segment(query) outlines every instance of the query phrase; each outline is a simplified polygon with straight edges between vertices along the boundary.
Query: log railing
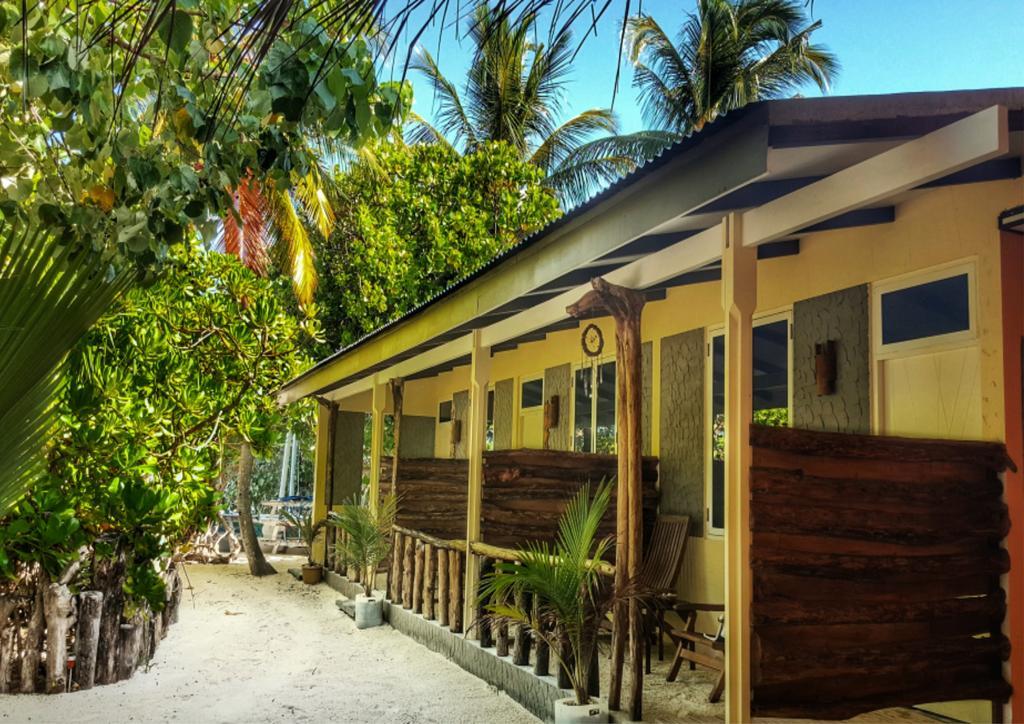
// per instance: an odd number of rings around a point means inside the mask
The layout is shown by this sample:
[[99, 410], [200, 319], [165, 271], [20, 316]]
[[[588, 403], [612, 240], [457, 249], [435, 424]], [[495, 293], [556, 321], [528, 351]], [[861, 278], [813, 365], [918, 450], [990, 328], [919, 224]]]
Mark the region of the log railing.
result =
[[[393, 544], [388, 591], [391, 602], [449, 628], [454, 633], [462, 633], [473, 628], [478, 630], [481, 648], [492, 649], [498, 657], [511, 657], [512, 663], [522, 666], [533, 664], [533, 671], [538, 676], [557, 675], [559, 688], [570, 688], [570, 684], [561, 667], [555, 672], [551, 671], [551, 657], [547, 641], [522, 626], [491, 621], [486, 618], [487, 601], [479, 600], [479, 592], [463, 591], [466, 555], [474, 555], [479, 559], [482, 578], [486, 577], [498, 562], [518, 563], [522, 557], [518, 551], [484, 543], [442, 539], [425, 533], [395, 525], [393, 529]], [[526, 610], [538, 604], [528, 594], [518, 593], [515, 602], [516, 607]], [[472, 595], [472, 610], [476, 612], [474, 621], [463, 621], [464, 598]], [[615, 569], [605, 561], [591, 561], [603, 574], [612, 575]], [[595, 656], [590, 694], [598, 696], [597, 661]]]

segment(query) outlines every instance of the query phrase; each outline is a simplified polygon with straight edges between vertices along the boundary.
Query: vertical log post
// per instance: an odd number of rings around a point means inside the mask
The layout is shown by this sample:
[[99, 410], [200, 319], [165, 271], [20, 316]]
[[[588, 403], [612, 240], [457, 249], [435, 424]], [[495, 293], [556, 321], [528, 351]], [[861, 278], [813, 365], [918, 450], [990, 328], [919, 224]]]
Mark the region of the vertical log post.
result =
[[392, 554], [390, 590], [390, 600], [395, 603], [400, 603], [402, 599], [402, 569], [404, 538], [402, 533], [395, 531], [392, 536]]
[[[642, 364], [640, 324], [645, 298], [641, 293], [596, 278], [591, 281], [594, 289], [566, 310], [575, 319], [601, 312], [612, 316], [616, 329], [617, 397], [617, 448], [618, 462], [616, 516], [616, 558], [615, 589], [623, 592], [630, 583], [638, 579], [641, 571], [643, 543], [642, 516]], [[620, 709], [627, 630], [630, 656], [628, 701], [629, 715], [634, 720], [642, 720], [643, 656], [643, 623], [638, 600], [616, 605], [613, 615], [612, 663], [609, 690], [609, 709]]]
[[422, 612], [423, 594], [424, 557], [424, 543], [417, 539], [415, 547], [414, 572], [412, 595], [412, 611], [417, 614]]
[[559, 629], [557, 639], [559, 643], [559, 665], [556, 673], [557, 681], [557, 686], [561, 689], [568, 689], [573, 688], [568, 674], [568, 670], [575, 666], [575, 663], [571, 648], [563, 632]]
[[397, 497], [399, 493], [398, 486], [400, 454], [401, 427], [403, 411], [404, 385], [402, 378], [391, 379], [389, 384], [392, 397], [393, 419], [393, 449], [391, 473], [391, 492]]
[[449, 598], [448, 602], [449, 610], [449, 630], [454, 633], [461, 633], [463, 629], [463, 615], [464, 611], [463, 596], [463, 579], [462, 552], [453, 549], [449, 551]]
[[[549, 650], [548, 643], [539, 632], [536, 636], [536, 648], [534, 662], [534, 674], [538, 676], [545, 676], [549, 675]], [[534, 620], [539, 620], [539, 600], [535, 596], [532, 602], [533, 616]]]
[[[486, 602], [480, 601], [476, 606], [476, 626], [479, 630], [480, 644], [481, 648], [490, 648], [494, 646], [493, 631], [491, 624], [485, 617], [487, 612], [484, 607]], [[481, 579], [489, 573], [492, 567], [492, 560], [482, 556], [479, 568]], [[474, 591], [473, 599], [478, 597], [479, 591]], [[467, 558], [471, 558], [473, 554], [467, 553]], [[466, 597], [469, 598], [468, 592]]]
[[422, 598], [423, 596], [423, 615], [426, 620], [435, 620], [434, 598], [435, 592], [435, 554], [431, 545], [428, 543], [424, 545], [424, 565]]
[[[524, 666], [529, 664], [531, 644], [531, 636], [529, 631], [525, 625], [520, 624], [515, 627], [513, 647], [512, 655], [514, 664]], [[517, 609], [525, 612], [529, 609], [530, 597], [522, 591], [517, 591], [515, 595], [515, 605]]]
[[43, 584], [41, 579], [44, 574], [40, 573], [35, 580], [35, 588], [30, 611], [29, 622], [20, 644], [21, 656], [20, 687], [21, 693], [35, 693], [37, 686], [38, 670], [40, 662], [45, 619], [44, 618]]
[[412, 608], [413, 602], [413, 581], [415, 549], [415, 540], [411, 535], [407, 535], [404, 540], [402, 589], [402, 606], [407, 609]]
[[499, 657], [505, 657], [509, 655], [510, 648], [509, 631], [507, 622], [501, 621], [496, 624], [494, 633], [496, 653]]
[[119, 648], [116, 661], [117, 680], [125, 680], [130, 678], [134, 672], [138, 662], [138, 653], [141, 642], [141, 623], [136, 616], [130, 623], [121, 624], [119, 630]]
[[725, 659], [726, 721], [749, 721], [751, 714], [750, 648], [751, 644], [750, 610], [752, 594], [750, 559], [750, 472], [752, 453], [749, 441], [749, 429], [753, 416], [753, 353], [752, 317], [756, 304], [756, 247], [744, 247], [740, 215], [731, 213], [723, 221], [722, 293], [727, 322], [725, 338], [725, 496], [726, 526], [725, 530], [726, 630]]
[[44, 596], [44, 614], [46, 622], [46, 689], [47, 693], [62, 693], [66, 691], [68, 671], [67, 666], [68, 657], [67, 644], [67, 637], [72, 623], [71, 619], [74, 609], [72, 597], [68, 586], [62, 583], [52, 583], [47, 586]]
[[0, 627], [0, 694], [10, 693], [12, 689], [12, 675], [15, 668], [16, 656], [17, 629], [16, 625]]
[[446, 627], [449, 623], [449, 612], [450, 608], [449, 597], [449, 555], [450, 551], [443, 548], [438, 548], [436, 552], [437, 559], [436, 563], [437, 567], [437, 618], [440, 625]]

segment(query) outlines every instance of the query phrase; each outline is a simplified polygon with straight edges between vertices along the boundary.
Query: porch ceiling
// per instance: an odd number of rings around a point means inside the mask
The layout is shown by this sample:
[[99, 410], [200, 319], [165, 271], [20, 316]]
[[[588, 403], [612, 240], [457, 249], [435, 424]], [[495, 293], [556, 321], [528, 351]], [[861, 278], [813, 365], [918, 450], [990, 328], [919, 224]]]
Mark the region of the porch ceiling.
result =
[[[1021, 176], [1020, 147], [1024, 129], [1024, 89], [848, 98], [803, 99], [760, 103], [735, 112], [666, 151], [655, 160], [421, 308], [331, 356], [285, 386], [278, 396], [285, 403], [313, 394], [337, 400], [366, 389], [377, 372], [384, 377], [428, 376], [455, 367], [469, 351], [468, 333], [480, 328], [482, 342], [496, 352], [565, 327], [564, 306], [593, 276], [601, 276], [663, 296], [667, 288], [718, 279], [721, 241], [718, 225], [727, 213], [753, 211], [750, 221], [775, 235], [758, 241], [760, 258], [798, 252], [800, 233], [893, 221], [895, 203], [917, 188]], [[1001, 147], [991, 152], [967, 150], [958, 164], [934, 166], [939, 172], [907, 177], [911, 182], [845, 205], [819, 204], [825, 213], [805, 215], [808, 199], [819, 201], [822, 188], [835, 195], [835, 180], [867, 160], [892, 156], [906, 143], [997, 104], [1008, 109]], [[779, 226], [778, 212], [759, 213], [769, 207], [812, 221], [804, 225]], [[929, 159], [911, 155], [915, 167], [928, 167]]]

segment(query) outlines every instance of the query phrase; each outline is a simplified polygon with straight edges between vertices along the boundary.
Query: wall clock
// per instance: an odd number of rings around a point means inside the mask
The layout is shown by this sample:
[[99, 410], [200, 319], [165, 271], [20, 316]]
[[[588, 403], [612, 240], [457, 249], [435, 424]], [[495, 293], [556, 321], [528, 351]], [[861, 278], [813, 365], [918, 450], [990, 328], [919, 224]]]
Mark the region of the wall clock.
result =
[[604, 338], [600, 328], [595, 323], [589, 323], [583, 330], [581, 337], [581, 343], [584, 353], [591, 358], [597, 357], [602, 353], [604, 346]]

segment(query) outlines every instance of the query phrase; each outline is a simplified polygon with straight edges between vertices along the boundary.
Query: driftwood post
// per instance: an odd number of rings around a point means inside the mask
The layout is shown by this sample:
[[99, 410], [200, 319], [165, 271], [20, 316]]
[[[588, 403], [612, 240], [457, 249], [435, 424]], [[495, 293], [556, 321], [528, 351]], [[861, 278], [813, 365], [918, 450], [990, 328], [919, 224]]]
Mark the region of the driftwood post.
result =
[[463, 587], [462, 564], [461, 552], [453, 549], [448, 551], [449, 559], [449, 599], [447, 604], [449, 608], [448, 618], [450, 631], [454, 633], [461, 633], [463, 629], [463, 598], [462, 591]]
[[47, 651], [46, 668], [46, 693], [61, 693], [67, 690], [68, 661], [67, 648], [67, 635], [72, 623], [71, 619], [74, 609], [73, 599], [67, 585], [57, 582], [48, 585], [44, 594], [44, 612], [46, 623], [46, 647]]
[[92, 688], [95, 682], [99, 638], [104, 594], [99, 591], [85, 591], [80, 594], [80, 600], [78, 621], [76, 633], [76, 660], [74, 672], [74, 677], [79, 689], [84, 690]]
[[439, 625], [446, 626], [449, 624], [449, 611], [450, 607], [449, 600], [449, 551], [443, 548], [438, 548], [436, 552], [437, 560], [437, 604], [436, 608]]
[[12, 625], [0, 627], [0, 694], [11, 693], [11, 682], [16, 656], [17, 627]]
[[393, 440], [394, 438], [391, 473], [391, 492], [397, 497], [399, 493], [398, 488], [399, 466], [400, 455], [401, 423], [403, 411], [404, 383], [401, 378], [395, 378], [390, 381], [393, 405]]
[[422, 613], [423, 591], [424, 555], [424, 545], [422, 541], [417, 540], [415, 547], [414, 570], [412, 597], [412, 609], [414, 613]]
[[141, 622], [136, 615], [131, 622], [119, 625], [119, 648], [116, 662], [117, 680], [125, 680], [131, 677], [137, 665], [139, 648], [141, 643]]
[[406, 535], [404, 542], [403, 561], [402, 566], [403, 570], [402, 585], [402, 606], [407, 609], [412, 608], [413, 602], [413, 581], [414, 557], [415, 539], [410, 535]]
[[391, 575], [390, 600], [395, 603], [401, 603], [402, 597], [402, 564], [404, 540], [404, 534], [394, 530], [392, 537], [392, 552]]
[[[612, 316], [616, 327], [617, 399], [618, 403], [617, 446], [618, 464], [616, 514], [616, 555], [615, 588], [620, 592], [640, 576], [642, 551], [642, 452], [641, 429], [642, 401], [642, 367], [640, 323], [645, 297], [639, 292], [596, 278], [592, 280], [593, 290], [566, 310], [572, 317], [580, 318], [598, 313]], [[629, 633], [630, 664], [629, 715], [634, 720], [642, 719], [643, 651], [643, 631], [639, 602], [634, 600], [616, 605], [613, 617], [612, 667], [609, 688], [609, 709], [620, 709], [622, 677], [627, 629]]]
[[43, 590], [42, 579], [44, 575], [41, 571], [35, 581], [35, 588], [28, 625], [20, 644], [21, 654], [20, 689], [22, 693], [35, 693], [41, 653], [45, 621], [43, 607]]
[[424, 619], [431, 620], [435, 619], [434, 595], [435, 591], [435, 556], [433, 548], [431, 544], [428, 543], [424, 545], [424, 564], [422, 598], [423, 610]]

